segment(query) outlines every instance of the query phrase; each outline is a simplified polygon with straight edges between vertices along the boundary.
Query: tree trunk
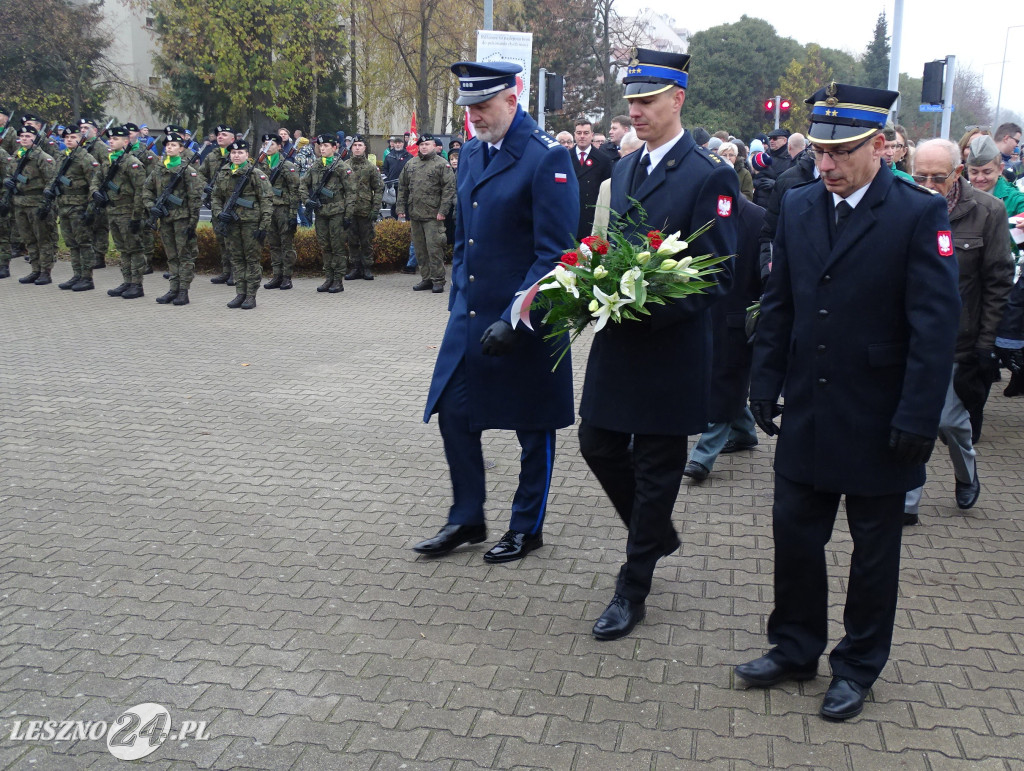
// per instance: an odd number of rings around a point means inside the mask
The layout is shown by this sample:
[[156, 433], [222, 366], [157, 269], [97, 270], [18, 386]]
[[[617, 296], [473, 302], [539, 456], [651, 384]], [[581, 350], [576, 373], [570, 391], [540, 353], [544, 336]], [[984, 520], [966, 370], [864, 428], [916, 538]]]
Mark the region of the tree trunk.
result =
[[357, 88], [357, 81], [356, 42], [357, 38], [356, 29], [355, 2], [350, 3], [349, 52], [350, 74], [350, 114], [348, 118], [353, 131], [358, 131], [359, 106]]
[[419, 75], [417, 86], [417, 112], [418, 130], [420, 134], [425, 132], [429, 133], [433, 131], [433, 127], [430, 114], [428, 56], [427, 50], [429, 35], [430, 14], [427, 5], [427, 0], [421, 0], [420, 5]]

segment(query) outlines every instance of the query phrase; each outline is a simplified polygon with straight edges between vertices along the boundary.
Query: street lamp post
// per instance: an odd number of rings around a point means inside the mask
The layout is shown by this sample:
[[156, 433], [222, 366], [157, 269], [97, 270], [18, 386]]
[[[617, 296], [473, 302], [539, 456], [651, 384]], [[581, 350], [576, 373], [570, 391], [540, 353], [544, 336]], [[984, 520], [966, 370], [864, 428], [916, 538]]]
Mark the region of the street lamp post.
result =
[[1008, 43], [1010, 30], [1024, 27], [1024, 25], [1014, 25], [1006, 28], [1006, 34], [1004, 46], [1004, 54], [1002, 60], [1000, 75], [999, 86], [997, 97], [997, 102], [993, 124], [993, 131], [999, 124], [999, 117], [1001, 106], [1001, 95], [1005, 71], [1005, 67], [1008, 50]]

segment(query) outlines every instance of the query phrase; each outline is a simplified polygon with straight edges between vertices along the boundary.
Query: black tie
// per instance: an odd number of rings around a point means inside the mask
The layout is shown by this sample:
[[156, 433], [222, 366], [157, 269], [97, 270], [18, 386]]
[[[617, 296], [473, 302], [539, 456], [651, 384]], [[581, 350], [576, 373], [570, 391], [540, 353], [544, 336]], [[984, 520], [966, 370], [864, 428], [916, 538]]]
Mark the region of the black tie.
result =
[[631, 189], [631, 193], [635, 193], [639, 188], [648, 175], [648, 168], [650, 164], [650, 153], [644, 152], [638, 163], [634, 172]]
[[492, 145], [488, 145], [487, 152], [484, 158], [485, 169], [497, 154], [499, 150], [498, 148]]
[[836, 230], [837, 236], [841, 234], [849, 219], [849, 217], [853, 210], [852, 206], [844, 200], [841, 200], [836, 206], [835, 210], [836, 214]]

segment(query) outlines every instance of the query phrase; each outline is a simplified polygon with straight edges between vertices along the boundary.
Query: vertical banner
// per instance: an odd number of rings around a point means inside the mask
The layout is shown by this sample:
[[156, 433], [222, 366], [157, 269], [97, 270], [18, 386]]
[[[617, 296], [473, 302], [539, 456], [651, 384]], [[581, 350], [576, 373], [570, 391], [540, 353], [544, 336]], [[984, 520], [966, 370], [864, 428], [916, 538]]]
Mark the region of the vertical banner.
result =
[[525, 111], [529, 113], [529, 100], [532, 60], [532, 33], [525, 33], [489, 30], [478, 30], [476, 60], [482, 62], [504, 61], [518, 64], [524, 69], [517, 77], [517, 84], [519, 103]]

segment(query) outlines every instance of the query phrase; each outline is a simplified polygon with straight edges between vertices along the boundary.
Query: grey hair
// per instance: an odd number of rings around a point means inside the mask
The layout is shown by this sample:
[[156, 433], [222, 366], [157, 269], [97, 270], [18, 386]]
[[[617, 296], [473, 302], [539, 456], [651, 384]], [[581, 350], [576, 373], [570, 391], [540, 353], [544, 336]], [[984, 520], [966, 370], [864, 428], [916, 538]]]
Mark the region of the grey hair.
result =
[[620, 148], [624, 149], [629, 148], [629, 153], [630, 152], [644, 145], [644, 141], [639, 139], [636, 133], [635, 129], [630, 128], [623, 136], [620, 142]]
[[933, 138], [917, 144], [916, 151], [919, 152], [923, 148], [930, 146], [940, 147], [946, 151], [949, 156], [951, 164], [951, 169], [955, 169], [963, 163], [960, 150], [957, 144], [945, 139], [937, 138]]

